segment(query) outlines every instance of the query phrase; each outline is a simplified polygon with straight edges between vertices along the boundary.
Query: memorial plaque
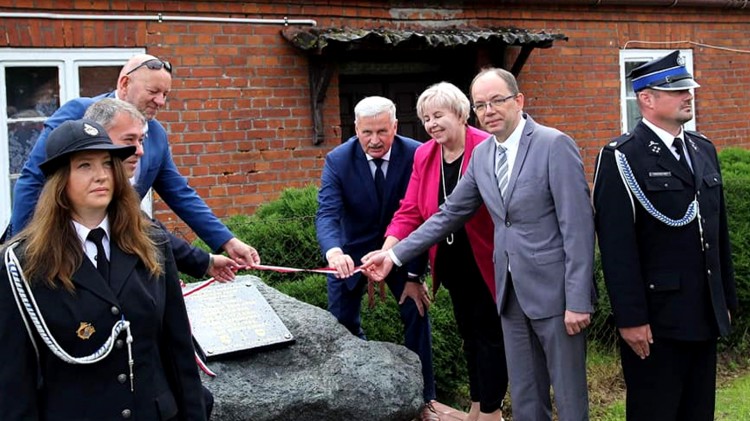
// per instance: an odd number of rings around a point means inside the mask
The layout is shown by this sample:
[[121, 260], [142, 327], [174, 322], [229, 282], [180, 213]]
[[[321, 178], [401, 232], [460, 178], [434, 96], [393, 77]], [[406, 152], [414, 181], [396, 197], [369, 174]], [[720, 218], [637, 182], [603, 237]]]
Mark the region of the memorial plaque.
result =
[[[214, 283], [185, 297], [185, 301], [193, 335], [199, 347], [208, 359], [243, 351], [263, 349], [293, 343], [295, 339], [256, 287], [255, 282], [244, 277], [244, 279], [228, 283]], [[202, 286], [206, 282], [200, 282], [187, 285], [185, 293]]]

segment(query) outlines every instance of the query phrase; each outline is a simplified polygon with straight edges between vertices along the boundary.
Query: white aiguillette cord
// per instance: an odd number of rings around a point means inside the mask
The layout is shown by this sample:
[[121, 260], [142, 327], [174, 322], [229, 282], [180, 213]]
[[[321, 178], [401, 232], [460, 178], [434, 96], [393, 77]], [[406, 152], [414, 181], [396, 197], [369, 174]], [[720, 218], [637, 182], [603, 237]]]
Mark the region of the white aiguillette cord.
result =
[[124, 319], [124, 314], [113, 327], [110, 335], [102, 346], [89, 356], [81, 357], [74, 357], [67, 353], [56, 341], [48, 327], [39, 309], [30, 286], [26, 280], [16, 255], [13, 250], [19, 243], [14, 243], [5, 250], [4, 261], [9, 281], [12, 292], [28, 334], [34, 348], [39, 365], [39, 350], [35, 342], [29, 319], [37, 332], [52, 353], [65, 362], [71, 364], [92, 364], [100, 361], [107, 357], [114, 347], [117, 336], [124, 330], [126, 331], [126, 340], [128, 351], [130, 373], [131, 393], [134, 389], [134, 381], [132, 347], [133, 339], [130, 328], [130, 322]]
[[[443, 192], [444, 202], [447, 201], [447, 191], [445, 179], [444, 158], [443, 153], [444, 149], [441, 144], [441, 155], [440, 159], [441, 169], [441, 179]], [[463, 161], [463, 151], [459, 157], [460, 161], [459, 167], [458, 178], [456, 184], [460, 181], [462, 175]], [[447, 245], [452, 245], [454, 241], [454, 235], [452, 232], [446, 239]]]

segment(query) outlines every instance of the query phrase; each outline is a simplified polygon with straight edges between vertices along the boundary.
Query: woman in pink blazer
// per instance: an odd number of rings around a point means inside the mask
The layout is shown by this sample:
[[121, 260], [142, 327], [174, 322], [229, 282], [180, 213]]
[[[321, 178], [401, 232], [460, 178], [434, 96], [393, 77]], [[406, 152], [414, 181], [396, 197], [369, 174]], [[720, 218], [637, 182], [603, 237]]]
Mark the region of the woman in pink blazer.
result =
[[[433, 275], [433, 291], [437, 293], [440, 283], [448, 289], [453, 303], [456, 321], [463, 340], [468, 369], [472, 404], [467, 421], [496, 421], [502, 419], [502, 402], [507, 389], [508, 381], [502, 330], [494, 299], [495, 295], [494, 271], [492, 259], [493, 247], [493, 224], [486, 208], [482, 206], [462, 230], [453, 233], [428, 251]], [[417, 101], [417, 113], [426, 130], [433, 138], [418, 148], [415, 154], [411, 178], [404, 198], [386, 232], [385, 248], [389, 248], [408, 235], [435, 213], [457, 184], [467, 167], [474, 147], [491, 135], [467, 124], [470, 107], [469, 99], [453, 84], [442, 82], [426, 88]]]

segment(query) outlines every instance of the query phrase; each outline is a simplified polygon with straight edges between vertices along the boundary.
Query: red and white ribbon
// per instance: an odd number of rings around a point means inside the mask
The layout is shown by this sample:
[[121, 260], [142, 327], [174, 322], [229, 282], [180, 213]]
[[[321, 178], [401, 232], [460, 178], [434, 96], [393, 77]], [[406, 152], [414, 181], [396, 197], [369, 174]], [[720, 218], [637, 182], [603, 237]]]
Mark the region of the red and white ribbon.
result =
[[[261, 265], [255, 265], [251, 267], [247, 267], [244, 269], [258, 270], [262, 270], [273, 271], [281, 273], [309, 272], [323, 274], [336, 274], [336, 269], [327, 267], [323, 268], [309, 269], [304, 269], [288, 267], [281, 266]], [[362, 270], [361, 266], [355, 268], [352, 274], [356, 274]]]

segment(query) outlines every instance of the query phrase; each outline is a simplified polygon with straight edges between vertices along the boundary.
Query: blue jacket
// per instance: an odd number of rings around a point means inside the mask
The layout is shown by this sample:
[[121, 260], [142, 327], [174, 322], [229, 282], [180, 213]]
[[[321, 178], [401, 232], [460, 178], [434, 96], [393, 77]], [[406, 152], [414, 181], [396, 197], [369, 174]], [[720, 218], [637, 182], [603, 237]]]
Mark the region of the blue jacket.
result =
[[[355, 265], [361, 264], [361, 258], [368, 252], [380, 249], [384, 241], [385, 231], [406, 192], [412, 170], [414, 153], [421, 143], [409, 138], [396, 135], [392, 147], [387, 169], [384, 204], [379, 203], [374, 182], [366, 156], [357, 138], [353, 137], [331, 151], [326, 157], [318, 198], [319, 206], [316, 217], [316, 228], [317, 236], [323, 255], [331, 248], [339, 247], [354, 260]], [[426, 255], [407, 264], [408, 272], [421, 275], [425, 270]], [[350, 289], [360, 280], [360, 273], [346, 280]]]
[[[202, 239], [214, 250], [219, 250], [222, 245], [234, 236], [212, 212], [206, 204], [188, 184], [187, 179], [179, 173], [172, 158], [165, 129], [155, 118], [148, 122], [148, 136], [144, 146], [144, 153], [140, 161], [140, 172], [136, 188], [142, 198], [152, 187], [174, 212]], [[30, 220], [45, 180], [39, 166], [46, 158], [46, 139], [50, 132], [65, 121], [82, 118], [87, 108], [98, 100], [107, 97], [114, 97], [114, 91], [92, 98], [82, 97], [69, 101], [48, 118], [44, 128], [29, 156], [14, 189], [14, 200], [10, 228], [12, 234], [20, 232]]]

